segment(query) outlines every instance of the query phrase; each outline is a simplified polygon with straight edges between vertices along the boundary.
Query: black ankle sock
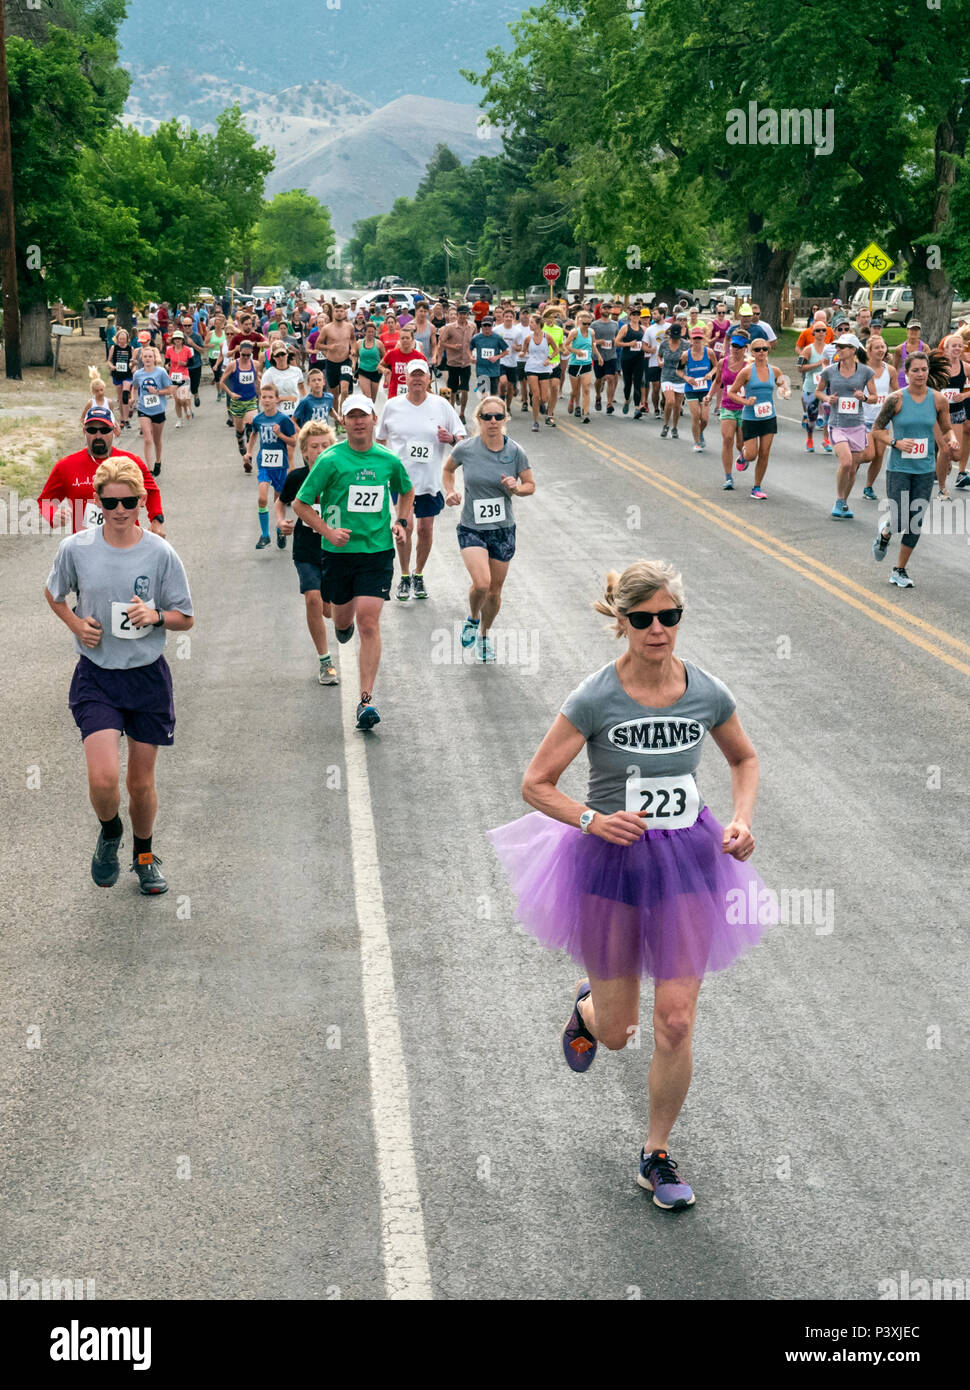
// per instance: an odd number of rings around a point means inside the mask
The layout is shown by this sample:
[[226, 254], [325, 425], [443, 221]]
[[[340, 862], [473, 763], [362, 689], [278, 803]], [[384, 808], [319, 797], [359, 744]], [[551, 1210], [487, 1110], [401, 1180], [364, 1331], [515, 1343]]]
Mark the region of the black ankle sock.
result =
[[100, 820], [103, 834], [105, 839], [120, 839], [123, 833], [123, 825], [119, 814], [116, 813], [114, 817], [108, 820]]
[[135, 857], [141, 854], [151, 853], [152, 847], [152, 837], [143, 838], [133, 835], [133, 843], [134, 847], [133, 852]]

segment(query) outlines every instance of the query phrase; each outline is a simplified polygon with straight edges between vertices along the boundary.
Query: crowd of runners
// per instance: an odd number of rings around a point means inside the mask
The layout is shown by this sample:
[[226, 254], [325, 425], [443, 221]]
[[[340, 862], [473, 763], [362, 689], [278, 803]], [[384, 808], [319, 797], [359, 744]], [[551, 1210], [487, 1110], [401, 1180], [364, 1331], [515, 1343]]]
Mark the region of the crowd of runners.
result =
[[[174, 741], [175, 712], [164, 635], [192, 628], [193, 605], [184, 565], [167, 540], [160, 484], [170, 405], [177, 431], [213, 409], [227, 426], [226, 463], [255, 478], [255, 551], [290, 548], [321, 686], [339, 683], [327, 625], [340, 646], [358, 637], [357, 729], [368, 731], [382, 719], [375, 702], [384, 603], [428, 600], [426, 568], [444, 508], [459, 509], [455, 539], [469, 582], [460, 640], [483, 664], [496, 661], [492, 632], [516, 546], [514, 501], [537, 488], [528, 452], [510, 433], [518, 415], [532, 434], [619, 414], [672, 449], [682, 436], [703, 456], [712, 412], [719, 426], [720, 487], [729, 493], [750, 468], [750, 498], [762, 502], [781, 400], [800, 392], [805, 451], [834, 453], [834, 520], [851, 520], [850, 495], [864, 467], [863, 499], [873, 503], [882, 466], [888, 502], [871, 545], [876, 561], [901, 537], [892, 583], [913, 587], [907, 570], [930, 498], [969, 486], [970, 328], [947, 336], [932, 352], [912, 322], [903, 343], [891, 349], [863, 310], [854, 322], [820, 310], [796, 341], [796, 384], [771, 360], [779, 341], [756, 304], [718, 305], [708, 318], [689, 306], [551, 302], [539, 310], [428, 299], [404, 309], [333, 303], [314, 312], [294, 296], [259, 308], [153, 306], [147, 328], [108, 326], [105, 368], [91, 367], [91, 398], [81, 413], [84, 447], [56, 463], [38, 499], [43, 518], [66, 529], [47, 580], [46, 601], [73, 634], [78, 659], [68, 699], [84, 745], [91, 802], [101, 825], [90, 871], [99, 887], [118, 881], [122, 838], [119, 743], [125, 735], [133, 869], [146, 896], [167, 891], [153, 846], [156, 752]], [[637, 1024], [641, 975], [656, 980], [650, 1123], [637, 1176], [661, 1207], [680, 1210], [695, 1200], [665, 1148], [690, 1080], [690, 1044], [700, 980], [754, 944], [760, 932], [728, 928], [721, 900], [732, 887], [759, 892], [750, 826], [758, 780], [757, 759], [723, 683], [673, 654], [685, 598], [681, 575], [670, 565], [644, 561], [610, 577], [599, 605], [628, 647], [570, 694], [525, 775], [523, 793], [535, 812], [492, 834], [519, 901], [519, 919], [547, 945], [566, 948], [585, 969], [561, 1043], [571, 1069], [587, 1071], [599, 1046], [621, 1048]], [[733, 819], [723, 828], [700, 801], [693, 776], [707, 731], [732, 767]], [[586, 804], [563, 795], [556, 783], [585, 745], [591, 765]], [[138, 428], [143, 457], [119, 446]]]

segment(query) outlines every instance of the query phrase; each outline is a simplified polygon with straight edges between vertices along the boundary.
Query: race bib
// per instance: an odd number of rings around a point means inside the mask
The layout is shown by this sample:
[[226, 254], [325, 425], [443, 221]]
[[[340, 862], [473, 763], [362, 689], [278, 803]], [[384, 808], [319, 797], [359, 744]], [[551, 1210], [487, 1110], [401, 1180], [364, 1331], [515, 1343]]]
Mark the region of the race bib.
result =
[[355, 484], [350, 487], [348, 495], [347, 508], [348, 512], [377, 514], [382, 510], [384, 498], [384, 485], [361, 485]]
[[876, 406], [880, 407], [884, 405], [887, 398], [886, 394], [877, 394], [876, 402]]
[[415, 462], [419, 463], [430, 462], [432, 458], [432, 444], [415, 440], [407, 442], [405, 453], [406, 462]]
[[634, 773], [626, 779], [626, 811], [633, 813], [646, 812], [645, 826], [651, 829], [676, 829], [689, 827], [697, 821], [700, 805], [698, 789], [692, 776], [672, 777], [644, 777]]
[[589, 352], [585, 350], [577, 350], [573, 355], [577, 363], [583, 363], [589, 360]]
[[143, 406], [147, 411], [158, 407], [160, 403], [160, 398], [157, 394], [148, 393], [143, 396]]
[[480, 349], [480, 356], [483, 361], [491, 361], [495, 356], [495, 349], [491, 348]]
[[261, 449], [259, 464], [260, 467], [266, 469], [276, 469], [284, 466], [284, 452], [281, 448]]
[[709, 387], [709, 382], [707, 378], [694, 378], [690, 383], [690, 389], [697, 391], [707, 391]]
[[138, 629], [132, 625], [128, 616], [128, 604], [124, 602], [113, 602], [111, 610], [111, 632], [114, 637], [126, 639], [134, 639], [147, 636], [153, 629], [150, 625]]
[[628, 344], [628, 350], [632, 352], [638, 352], [642, 351], [642, 342], [638, 341], [635, 341]]
[[95, 501], [88, 501], [85, 508], [82, 520], [82, 527], [87, 529], [103, 525], [103, 511]]
[[948, 402], [952, 402], [961, 392], [955, 388], [944, 388], [941, 393]]
[[479, 524], [487, 522], [491, 523], [504, 521], [506, 517], [506, 504], [504, 498], [481, 499], [473, 501], [473, 520]]
[[255, 379], [255, 373], [252, 371], [238, 371], [237, 377], [240, 384], [252, 384]]
[[926, 458], [928, 455], [928, 446], [929, 440], [926, 438], [912, 440], [912, 447], [908, 450], [903, 451], [902, 456], [906, 458], [915, 458], [913, 459]]
[[186, 379], [186, 375], [180, 372], [174, 371], [170, 373], [170, 378], [173, 383], [177, 385], [183, 383]]
[[291, 400], [282, 400], [279, 404], [280, 412], [288, 416], [292, 415], [295, 411], [298, 402]]
[[853, 396], [852, 397], [838, 398], [837, 407], [840, 414], [847, 415], [858, 415], [859, 411], [860, 402], [857, 397]]
[[351, 364], [345, 364], [341, 366], [341, 377], [352, 378], [353, 374], [353, 368]]
[[771, 401], [758, 403], [754, 407], [754, 416], [756, 419], [769, 418], [774, 415], [774, 407]]
[[819, 383], [821, 374], [820, 372], [811, 373], [811, 387], [813, 390], [817, 390]]
[[402, 381], [397, 384], [395, 395], [399, 396], [406, 395], [407, 391], [407, 381]]

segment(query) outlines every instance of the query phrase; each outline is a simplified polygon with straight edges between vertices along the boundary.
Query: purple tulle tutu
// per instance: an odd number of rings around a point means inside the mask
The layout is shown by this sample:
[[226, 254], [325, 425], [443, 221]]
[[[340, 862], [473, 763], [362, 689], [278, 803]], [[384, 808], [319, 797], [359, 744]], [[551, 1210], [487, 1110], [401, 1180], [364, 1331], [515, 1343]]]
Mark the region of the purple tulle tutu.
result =
[[635, 975], [663, 979], [697, 977], [725, 968], [759, 940], [772, 914], [757, 907], [767, 889], [749, 862], [740, 862], [721, 851], [723, 828], [705, 806], [693, 826], [674, 830], [647, 830], [644, 838], [630, 846], [617, 846], [536, 811], [488, 833], [517, 898], [516, 919], [545, 946], [563, 950], [600, 979]]

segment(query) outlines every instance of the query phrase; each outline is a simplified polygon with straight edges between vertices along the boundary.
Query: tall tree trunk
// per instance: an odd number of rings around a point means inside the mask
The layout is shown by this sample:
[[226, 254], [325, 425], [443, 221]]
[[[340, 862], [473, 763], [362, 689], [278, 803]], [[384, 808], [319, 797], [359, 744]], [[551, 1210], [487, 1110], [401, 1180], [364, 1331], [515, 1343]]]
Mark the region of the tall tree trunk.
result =
[[115, 297], [116, 307], [116, 328], [123, 328], [131, 334], [133, 333], [132, 321], [134, 313], [134, 305], [128, 296], [118, 293]]
[[46, 304], [42, 301], [21, 307], [22, 359], [25, 366], [50, 366], [53, 361], [53, 354], [50, 330], [50, 316]]
[[781, 326], [781, 305], [782, 295], [800, 246], [784, 247], [773, 247], [762, 241], [757, 241], [753, 246], [752, 269], [752, 302], [759, 305], [762, 319], [778, 332]]
[[[942, 265], [932, 245], [909, 247], [904, 253], [909, 269], [914, 292], [914, 315], [921, 325], [921, 337], [934, 347], [950, 329], [953, 289], [948, 272]], [[955, 104], [937, 128], [935, 136], [935, 188], [931, 226], [935, 234], [949, 222], [951, 197], [957, 176], [956, 158], [964, 156], [966, 145], [967, 106], [962, 109]]]

